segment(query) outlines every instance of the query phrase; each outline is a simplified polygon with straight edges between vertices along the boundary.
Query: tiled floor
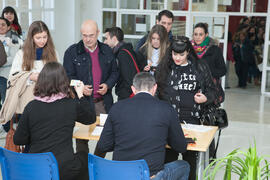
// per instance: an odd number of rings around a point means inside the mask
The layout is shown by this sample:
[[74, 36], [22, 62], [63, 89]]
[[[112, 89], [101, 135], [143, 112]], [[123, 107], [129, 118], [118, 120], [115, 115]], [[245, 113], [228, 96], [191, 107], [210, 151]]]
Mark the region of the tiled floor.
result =
[[[270, 144], [268, 140], [267, 140], [270, 136], [270, 98], [268, 97], [261, 96], [259, 88], [249, 85], [247, 89], [232, 88], [226, 91], [226, 99], [223, 107], [227, 110], [229, 121], [229, 127], [222, 131], [219, 149], [218, 150], [217, 156], [221, 157], [227, 154], [233, 150], [237, 148], [245, 149], [256, 140], [257, 147], [259, 154], [270, 154]], [[93, 154], [95, 142], [88, 143]], [[0, 141], [0, 145], [3, 146], [5, 140], [1, 139]], [[105, 157], [111, 159], [111, 152]], [[223, 179], [220, 175], [215, 179]]]

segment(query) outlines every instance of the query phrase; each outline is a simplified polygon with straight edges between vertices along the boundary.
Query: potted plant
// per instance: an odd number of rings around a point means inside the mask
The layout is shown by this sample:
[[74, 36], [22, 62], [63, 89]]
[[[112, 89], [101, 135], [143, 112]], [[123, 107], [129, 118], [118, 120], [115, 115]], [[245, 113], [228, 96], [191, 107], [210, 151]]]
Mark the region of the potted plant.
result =
[[258, 156], [256, 148], [256, 144], [255, 142], [253, 147], [250, 146], [246, 151], [241, 151], [239, 148], [234, 150], [226, 156], [225, 157], [216, 159], [210, 163], [208, 167], [204, 170], [203, 174], [204, 180], [214, 180], [217, 172], [221, 170], [224, 170], [224, 175], [223, 179], [226, 180], [231, 180], [231, 177], [232, 173], [237, 175], [238, 177], [239, 175], [239, 180], [265, 180], [269, 178], [270, 180], [270, 176], [269, 163], [265, 158], [270, 156]]

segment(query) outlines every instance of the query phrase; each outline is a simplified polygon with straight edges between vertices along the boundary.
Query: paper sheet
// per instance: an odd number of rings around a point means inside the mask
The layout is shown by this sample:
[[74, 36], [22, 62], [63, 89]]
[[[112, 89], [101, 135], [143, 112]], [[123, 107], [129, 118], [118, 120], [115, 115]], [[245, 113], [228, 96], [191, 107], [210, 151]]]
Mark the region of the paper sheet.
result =
[[200, 125], [187, 124], [183, 124], [182, 127], [184, 129], [196, 131], [201, 132], [206, 132], [212, 129], [212, 127]]
[[105, 123], [108, 116], [108, 114], [100, 114], [100, 125], [103, 126], [104, 126]]
[[75, 126], [73, 130], [73, 134], [74, 133], [79, 130], [80, 127]]
[[96, 126], [92, 133], [93, 136], [100, 136], [102, 132], [103, 128], [104, 127], [98, 126]]

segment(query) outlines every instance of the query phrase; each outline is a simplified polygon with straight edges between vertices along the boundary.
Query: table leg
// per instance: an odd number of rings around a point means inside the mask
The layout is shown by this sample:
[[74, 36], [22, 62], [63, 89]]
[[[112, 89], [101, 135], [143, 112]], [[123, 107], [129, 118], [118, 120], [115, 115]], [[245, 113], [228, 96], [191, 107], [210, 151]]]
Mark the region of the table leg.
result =
[[197, 168], [197, 174], [198, 180], [202, 180], [203, 178], [203, 173], [204, 169], [208, 166], [209, 162], [209, 149], [205, 152], [198, 152]]

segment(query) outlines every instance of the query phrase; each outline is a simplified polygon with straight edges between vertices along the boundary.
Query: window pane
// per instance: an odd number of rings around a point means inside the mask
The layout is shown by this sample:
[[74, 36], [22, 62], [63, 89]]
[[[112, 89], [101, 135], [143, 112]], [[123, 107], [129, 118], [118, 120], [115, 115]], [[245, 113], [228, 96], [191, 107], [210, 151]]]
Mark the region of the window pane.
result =
[[27, 30], [29, 26], [29, 16], [28, 12], [24, 12], [20, 13], [20, 21], [19, 21], [21, 26], [23, 30]]
[[103, 12], [103, 33], [105, 32], [106, 28], [108, 28], [116, 26], [116, 12]]
[[[268, 51], [268, 55], [267, 62], [267, 66], [270, 67], [270, 46], [269, 44]], [[270, 85], [270, 84], [269, 83], [269, 85]]]
[[30, 13], [32, 17], [32, 19], [31, 24], [33, 21], [42, 20], [42, 12], [40, 11], [32, 11], [34, 12], [30, 12]]
[[54, 0], [43, 0], [43, 7], [46, 8], [54, 8]]
[[188, 10], [189, 1], [187, 0], [168, 0], [168, 9], [171, 10]]
[[20, 9], [25, 9], [26, 11], [29, 7], [29, 0], [19, 0], [19, 5]]
[[211, 12], [214, 11], [214, 0], [193, 0], [192, 7], [192, 11], [207, 11]]
[[120, 8], [125, 9], [139, 9], [140, 7], [140, 0], [120, 0]]
[[147, 32], [149, 31], [150, 27], [150, 16], [148, 15], [122, 15], [122, 26], [121, 24], [122, 29], [124, 32], [124, 34], [135, 35], [143, 35]]
[[32, 0], [32, 9], [42, 8], [40, 7], [42, 7], [41, 0]]
[[218, 3], [218, 11], [221, 12], [240, 12], [240, 6], [241, 0], [229, 0], [231, 1], [225, 0], [219, 0]]
[[223, 17], [194, 17], [194, 27], [197, 23], [201, 22], [209, 24], [208, 25], [209, 36], [218, 39], [222, 39], [224, 38], [225, 26], [225, 18]]
[[266, 81], [265, 88], [265, 92], [270, 92], [270, 71], [266, 71]]
[[144, 9], [146, 9], [159, 10], [164, 9], [164, 0], [144, 0]]
[[245, 4], [244, 9], [245, 12], [267, 12], [268, 2], [268, 0], [245, 0]]
[[103, 8], [116, 8], [116, 0], [108, 0], [110, 1], [106, 0], [103, 0]]
[[175, 36], [178, 35], [178, 36], [180, 35], [185, 36], [186, 30], [186, 17], [184, 16], [175, 16], [172, 28], [171, 30], [173, 35]]
[[5, 3], [6, 6], [11, 6], [15, 8], [16, 6], [16, 0], [6, 0]]
[[50, 30], [54, 30], [54, 12], [52, 11], [44, 11], [43, 14], [43, 18], [42, 19], [46, 24]]

